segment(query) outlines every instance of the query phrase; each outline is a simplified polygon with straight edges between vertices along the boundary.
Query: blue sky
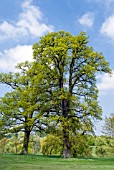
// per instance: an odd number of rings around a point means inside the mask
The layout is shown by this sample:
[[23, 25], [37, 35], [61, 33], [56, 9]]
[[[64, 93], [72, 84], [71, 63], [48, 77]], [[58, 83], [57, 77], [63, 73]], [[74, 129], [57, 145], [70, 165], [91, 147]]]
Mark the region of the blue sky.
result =
[[[87, 35], [89, 35], [90, 39], [89, 45], [93, 46], [96, 51], [103, 52], [106, 60], [110, 62], [110, 66], [114, 73], [114, 0], [3, 0], [0, 6], [0, 72], [4, 72], [15, 71], [15, 67], [16, 63], [27, 60], [32, 61], [32, 45], [39, 40], [39, 37], [44, 35], [48, 32], [62, 30], [67, 31], [74, 35], [78, 34], [82, 31], [86, 31]], [[114, 74], [113, 74], [111, 78], [108, 74], [103, 74], [98, 77], [98, 81], [97, 85], [99, 89], [99, 101], [103, 109], [103, 118], [111, 113], [114, 113]], [[0, 96], [3, 96], [5, 92], [10, 90], [10, 88], [7, 88], [0, 84]], [[101, 135], [101, 130], [102, 122], [96, 124], [96, 134]]]

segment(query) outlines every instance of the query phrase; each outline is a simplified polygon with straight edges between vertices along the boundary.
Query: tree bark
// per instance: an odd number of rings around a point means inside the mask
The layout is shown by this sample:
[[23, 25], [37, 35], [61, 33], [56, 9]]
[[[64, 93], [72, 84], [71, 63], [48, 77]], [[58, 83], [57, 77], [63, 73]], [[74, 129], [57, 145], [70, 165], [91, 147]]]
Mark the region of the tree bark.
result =
[[[68, 125], [64, 126], [64, 123], [63, 126], [63, 157], [65, 158], [69, 158], [70, 156], [70, 148], [69, 133], [69, 129]], [[65, 123], [67, 124], [67, 122], [66, 122], [68, 118], [68, 101], [65, 99], [63, 99], [62, 104], [63, 112], [63, 116], [65, 119]]]
[[30, 135], [30, 131], [25, 131], [24, 135], [23, 148], [21, 155], [22, 154], [28, 154], [28, 147]]
[[63, 129], [63, 157], [65, 158], [69, 158], [70, 156], [70, 149], [69, 136], [69, 132], [67, 132], [67, 129]]

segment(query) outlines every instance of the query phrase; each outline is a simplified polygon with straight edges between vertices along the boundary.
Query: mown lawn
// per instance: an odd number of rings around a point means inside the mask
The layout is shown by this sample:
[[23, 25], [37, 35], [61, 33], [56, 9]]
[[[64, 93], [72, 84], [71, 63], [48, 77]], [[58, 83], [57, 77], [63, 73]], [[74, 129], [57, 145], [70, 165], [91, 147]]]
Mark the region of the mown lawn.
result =
[[26, 155], [20, 155], [0, 154], [0, 170], [114, 170], [114, 158], [91, 158], [81, 159], [77, 158], [65, 159], [58, 157], [51, 157], [36, 155], [30, 155], [24, 156]]

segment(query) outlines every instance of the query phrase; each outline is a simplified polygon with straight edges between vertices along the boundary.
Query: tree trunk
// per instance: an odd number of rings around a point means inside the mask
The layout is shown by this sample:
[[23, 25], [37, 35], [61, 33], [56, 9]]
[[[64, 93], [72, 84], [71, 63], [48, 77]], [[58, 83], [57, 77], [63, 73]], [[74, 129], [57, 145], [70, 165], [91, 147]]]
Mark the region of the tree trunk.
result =
[[[64, 98], [64, 99], [61, 100], [61, 104], [62, 116], [64, 118], [63, 123], [63, 157], [65, 158], [69, 158], [70, 156], [70, 148], [69, 133], [69, 128], [66, 121], [68, 120], [68, 113], [69, 107], [68, 100]], [[61, 91], [64, 89], [63, 80], [63, 71], [59, 70], [60, 74], [59, 83], [59, 87]], [[64, 71], [64, 61], [62, 64], [63, 69]]]
[[[70, 156], [70, 148], [69, 133], [69, 129], [68, 125], [64, 125], [63, 123], [63, 157], [65, 158], [69, 158]], [[63, 112], [63, 116], [65, 119], [65, 124], [67, 124], [67, 122], [66, 122], [68, 118], [68, 101], [65, 99], [63, 99], [62, 104]]]
[[69, 132], [66, 131], [69, 129], [63, 129], [63, 157], [65, 158], [69, 158], [70, 156], [70, 149], [69, 136]]
[[30, 131], [25, 131], [24, 135], [23, 148], [21, 155], [22, 154], [28, 154], [28, 147], [30, 135]]

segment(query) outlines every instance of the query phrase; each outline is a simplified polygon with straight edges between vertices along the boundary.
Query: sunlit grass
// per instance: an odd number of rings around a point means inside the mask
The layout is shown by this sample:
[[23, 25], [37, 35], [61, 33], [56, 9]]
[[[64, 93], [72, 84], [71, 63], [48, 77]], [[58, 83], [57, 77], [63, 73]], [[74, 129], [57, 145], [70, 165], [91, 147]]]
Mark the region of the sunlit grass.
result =
[[80, 158], [76, 158], [64, 159], [60, 157], [54, 156], [49, 156], [51, 157], [46, 156], [36, 155], [19, 155], [1, 154], [0, 157], [0, 170], [73, 170], [71, 169], [76, 170], [113, 170], [114, 168], [114, 158], [83, 158], [85, 159]]

